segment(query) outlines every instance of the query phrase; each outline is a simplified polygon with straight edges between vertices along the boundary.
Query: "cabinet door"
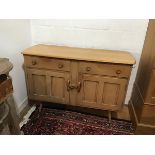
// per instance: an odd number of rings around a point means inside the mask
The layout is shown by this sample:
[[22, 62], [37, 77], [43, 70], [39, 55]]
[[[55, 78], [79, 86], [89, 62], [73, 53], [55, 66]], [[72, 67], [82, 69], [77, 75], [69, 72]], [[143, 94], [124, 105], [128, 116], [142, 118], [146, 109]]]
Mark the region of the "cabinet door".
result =
[[128, 80], [127, 79], [123, 79], [108, 77], [104, 77], [102, 80], [102, 92], [101, 103], [100, 101], [101, 106], [105, 109], [114, 110], [120, 110], [124, 102], [125, 97], [126, 93], [127, 84]]
[[45, 101], [49, 101], [59, 103], [65, 103], [65, 104], [69, 102], [69, 92], [68, 94], [66, 83], [68, 79], [69, 81], [69, 73], [67, 72], [48, 71], [46, 70], [28, 69], [27, 70], [27, 81], [29, 98], [31, 99]]
[[60, 103], [69, 104], [69, 92], [67, 90], [67, 81], [70, 80], [70, 73], [68, 72], [56, 72], [52, 71], [47, 73], [48, 77], [47, 75], [47, 90], [52, 102]]
[[84, 74], [80, 74], [79, 77], [79, 81], [81, 81], [81, 89], [78, 95], [78, 105], [86, 107], [101, 109], [110, 110], [118, 110], [120, 109], [125, 97], [127, 80], [126, 79], [122, 79], [110, 77], [106, 77], [93, 75]]

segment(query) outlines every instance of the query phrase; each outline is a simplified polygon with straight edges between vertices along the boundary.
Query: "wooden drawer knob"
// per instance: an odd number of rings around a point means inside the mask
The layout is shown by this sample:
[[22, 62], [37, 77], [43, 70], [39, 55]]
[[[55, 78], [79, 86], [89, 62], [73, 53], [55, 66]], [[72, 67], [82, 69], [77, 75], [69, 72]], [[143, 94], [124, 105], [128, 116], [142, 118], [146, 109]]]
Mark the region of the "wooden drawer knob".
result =
[[87, 72], [91, 70], [91, 67], [86, 67], [86, 70]]
[[116, 73], [117, 74], [121, 74], [121, 70], [117, 70]]
[[32, 65], [36, 65], [37, 63], [37, 61], [36, 60], [32, 60]]
[[63, 68], [64, 65], [62, 64], [58, 64], [58, 68]]

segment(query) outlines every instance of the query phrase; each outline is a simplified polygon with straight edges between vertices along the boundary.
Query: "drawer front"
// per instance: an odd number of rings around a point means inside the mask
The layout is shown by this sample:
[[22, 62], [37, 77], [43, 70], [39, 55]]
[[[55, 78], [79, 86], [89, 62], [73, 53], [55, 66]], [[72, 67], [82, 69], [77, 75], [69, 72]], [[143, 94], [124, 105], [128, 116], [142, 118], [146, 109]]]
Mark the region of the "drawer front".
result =
[[112, 64], [99, 63], [89, 62], [80, 62], [79, 65], [79, 72], [85, 73], [88, 74], [93, 74], [102, 75], [109, 76], [120, 77], [124, 77], [128, 78], [130, 75], [131, 70], [131, 66], [126, 65]]
[[48, 58], [44, 57], [28, 56], [24, 56], [25, 66], [28, 67], [34, 68], [47, 69], [61, 70], [64, 71], [70, 71], [70, 62], [71, 61], [62, 59]]

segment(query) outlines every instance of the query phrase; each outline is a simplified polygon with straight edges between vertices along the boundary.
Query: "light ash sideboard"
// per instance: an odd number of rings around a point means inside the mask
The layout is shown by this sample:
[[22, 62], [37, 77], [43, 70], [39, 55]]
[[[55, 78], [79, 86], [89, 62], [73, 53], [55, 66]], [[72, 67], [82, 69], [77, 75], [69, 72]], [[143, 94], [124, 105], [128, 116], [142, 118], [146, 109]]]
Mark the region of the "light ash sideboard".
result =
[[101, 109], [111, 111], [116, 111], [120, 110], [124, 102], [125, 97], [128, 84], [132, 67], [135, 62], [135, 60], [131, 54], [127, 52], [106, 50], [88, 49], [67, 47], [61, 46], [43, 45], [39, 44], [27, 49], [23, 52], [24, 58], [24, 64], [27, 86], [28, 96], [30, 100], [45, 101], [57, 103], [66, 104], [77, 106], [97, 109]]

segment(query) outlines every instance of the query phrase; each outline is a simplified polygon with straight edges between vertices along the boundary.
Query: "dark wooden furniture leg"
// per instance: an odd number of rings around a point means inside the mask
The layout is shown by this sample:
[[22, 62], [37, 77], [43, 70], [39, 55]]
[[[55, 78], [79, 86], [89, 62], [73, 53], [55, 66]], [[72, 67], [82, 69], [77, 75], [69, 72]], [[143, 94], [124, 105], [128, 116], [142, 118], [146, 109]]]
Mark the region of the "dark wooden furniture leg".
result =
[[108, 111], [108, 115], [109, 123], [111, 123], [111, 111]]
[[42, 108], [43, 104], [42, 106], [42, 103], [40, 103], [39, 108], [39, 112], [41, 112]]

